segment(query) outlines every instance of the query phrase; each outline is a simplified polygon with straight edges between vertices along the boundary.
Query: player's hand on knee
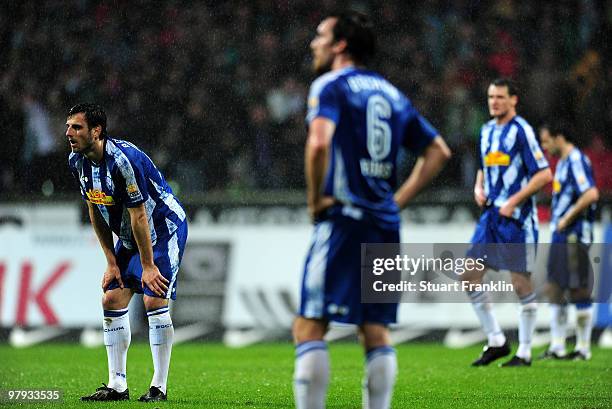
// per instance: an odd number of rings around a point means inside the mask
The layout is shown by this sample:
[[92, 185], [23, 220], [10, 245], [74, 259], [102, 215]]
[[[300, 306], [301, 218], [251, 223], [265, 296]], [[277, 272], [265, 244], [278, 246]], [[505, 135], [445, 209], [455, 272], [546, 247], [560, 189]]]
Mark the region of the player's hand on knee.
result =
[[168, 285], [169, 281], [161, 274], [157, 266], [153, 265], [148, 267], [143, 267], [142, 280], [142, 284], [144, 288], [145, 285], [158, 296], [164, 296], [168, 289]]
[[124, 285], [122, 281], [121, 274], [120, 270], [117, 265], [108, 265], [106, 270], [104, 273], [102, 281], [102, 288], [105, 293], [108, 287], [112, 282], [113, 280], [117, 280], [121, 289], [123, 289]]

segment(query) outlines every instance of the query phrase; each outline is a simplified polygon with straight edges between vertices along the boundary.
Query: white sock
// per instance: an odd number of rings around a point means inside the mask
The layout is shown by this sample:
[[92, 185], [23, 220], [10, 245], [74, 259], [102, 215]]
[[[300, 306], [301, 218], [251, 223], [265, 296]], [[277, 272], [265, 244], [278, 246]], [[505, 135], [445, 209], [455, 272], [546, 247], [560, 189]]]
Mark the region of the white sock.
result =
[[127, 353], [131, 339], [131, 335], [129, 319], [128, 308], [118, 310], [104, 310], [103, 330], [104, 332], [104, 342], [107, 352], [109, 376], [108, 386], [120, 392], [127, 390], [127, 380], [126, 373]]
[[475, 291], [471, 292], [468, 292], [474, 310], [488, 339], [488, 345], [494, 347], [499, 347], [504, 345], [506, 341], [506, 338], [493, 313], [492, 310], [487, 293], [482, 291]]
[[151, 382], [151, 386], [158, 387], [165, 395], [167, 388], [167, 381], [171, 354], [174, 332], [169, 310], [167, 306], [161, 308], [147, 312], [149, 324], [149, 337], [154, 367], [154, 375]]
[[325, 341], [308, 341], [297, 345], [294, 376], [294, 396], [297, 409], [321, 409], [325, 408], [326, 393], [329, 380], [329, 355]]
[[519, 321], [519, 346], [516, 355], [517, 356], [526, 360], [531, 360], [531, 345], [536, 323], [537, 311], [538, 305], [536, 301], [536, 293], [530, 293], [530, 294], [520, 299], [521, 305], [521, 309]]
[[565, 342], [566, 344], [567, 320], [567, 304], [550, 304], [551, 318], [550, 326], [551, 330], [551, 342], [549, 347], [549, 351], [557, 353], [564, 356], [566, 352]]
[[387, 345], [370, 350], [367, 355], [366, 374], [363, 386], [363, 409], [389, 409], [391, 402], [393, 389], [397, 373], [397, 361], [395, 349]]
[[583, 302], [579, 303], [576, 303], [576, 345], [575, 349], [586, 354], [590, 352], [592, 324], [592, 316], [593, 310], [591, 302]]

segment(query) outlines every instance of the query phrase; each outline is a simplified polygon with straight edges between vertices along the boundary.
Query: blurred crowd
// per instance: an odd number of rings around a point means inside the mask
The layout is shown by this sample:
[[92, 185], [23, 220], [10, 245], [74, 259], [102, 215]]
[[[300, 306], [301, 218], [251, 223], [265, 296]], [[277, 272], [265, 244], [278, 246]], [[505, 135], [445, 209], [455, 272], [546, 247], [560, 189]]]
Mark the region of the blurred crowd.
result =
[[369, 13], [377, 25], [379, 52], [374, 66], [408, 95], [419, 110], [442, 132], [456, 154], [437, 185], [472, 187], [476, 168], [476, 148], [480, 124], [487, 120], [486, 88], [492, 77], [507, 76], [517, 80], [520, 91], [519, 113], [536, 125], [561, 119], [571, 121], [581, 146], [601, 155], [595, 168], [605, 168], [599, 182], [612, 187], [612, 176], [604, 176], [610, 163], [612, 109], [610, 87], [612, 71], [609, 36], [612, 25], [612, 1], [587, 0], [544, 2], [509, 0], [487, 1], [464, 0], [415, 2], [396, 0], [375, 1], [287, 0], [224, 1], [68, 0], [28, 0], [0, 3], [0, 196], [72, 191], [75, 186], [66, 166], [69, 148], [64, 135], [66, 112], [76, 102], [93, 101], [105, 106], [109, 119], [109, 134], [132, 141], [146, 151], [167, 176], [183, 193], [222, 191], [237, 193], [261, 189], [300, 189], [304, 186], [303, 159], [305, 102], [309, 84], [314, 79], [308, 46], [318, 22], [330, 11], [346, 6]]

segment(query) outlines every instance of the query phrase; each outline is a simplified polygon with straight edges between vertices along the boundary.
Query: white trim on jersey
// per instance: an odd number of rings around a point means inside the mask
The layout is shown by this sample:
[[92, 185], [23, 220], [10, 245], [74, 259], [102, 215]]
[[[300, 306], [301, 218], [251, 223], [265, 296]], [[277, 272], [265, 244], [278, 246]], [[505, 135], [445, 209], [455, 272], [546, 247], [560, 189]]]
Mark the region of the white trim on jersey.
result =
[[341, 202], [346, 203], [350, 203], [350, 193], [348, 190], [348, 181], [345, 168], [341, 150], [339, 146], [335, 147], [334, 164], [335, 162], [334, 171], [333, 192], [333, 196]]
[[318, 224], [315, 228], [312, 250], [306, 268], [305, 282], [306, 294], [307, 294], [305, 303], [304, 314], [305, 318], [315, 318], [323, 316], [325, 275], [327, 267], [328, 255], [332, 230], [332, 226], [331, 222], [327, 221]]
[[168, 290], [165, 296], [167, 299], [171, 298], [172, 293], [172, 289], [176, 280], [179, 267], [179, 257], [180, 251], [178, 243], [178, 235], [175, 231], [175, 234], [173, 234], [168, 242], [168, 256], [172, 273], [172, 277], [168, 285]]

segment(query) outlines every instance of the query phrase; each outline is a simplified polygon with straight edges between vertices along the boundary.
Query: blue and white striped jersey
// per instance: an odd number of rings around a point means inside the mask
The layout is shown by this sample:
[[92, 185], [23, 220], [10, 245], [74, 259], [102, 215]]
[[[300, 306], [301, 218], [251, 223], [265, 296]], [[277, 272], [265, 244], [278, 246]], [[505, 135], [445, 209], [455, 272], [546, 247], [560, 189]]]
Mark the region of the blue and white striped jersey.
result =
[[309, 124], [315, 117], [324, 117], [333, 121], [336, 125], [331, 145], [328, 168], [324, 186], [324, 194], [333, 197], [344, 205], [342, 214], [357, 219], [368, 220], [382, 229], [397, 229], [399, 225], [399, 210], [393, 198], [397, 185], [396, 164], [399, 150], [402, 146], [418, 154], [429, 145], [438, 133], [428, 121], [420, 115], [407, 97], [378, 73], [353, 67], [326, 73], [314, 81], [309, 94], [307, 120]]
[[83, 199], [97, 206], [109, 227], [119, 238], [124, 246], [129, 249], [137, 248], [132, 232], [128, 208], [144, 204], [149, 224], [152, 242], [167, 238], [177, 230], [178, 226], [186, 220], [185, 212], [162, 175], [147, 155], [130, 142], [108, 137], [104, 143], [104, 155], [101, 163], [95, 164], [82, 154], [74, 153], [69, 154], [69, 165], [72, 172], [79, 182]]
[[[589, 189], [595, 186], [593, 171], [589, 158], [581, 152], [578, 148], [574, 148], [567, 157], [560, 160], [557, 165], [553, 182], [553, 194], [552, 207], [551, 230], [555, 230], [559, 221], [576, 202], [583, 193]], [[592, 242], [593, 238], [593, 226], [596, 207], [594, 202], [584, 211], [582, 215], [575, 219], [573, 223], [563, 231], [567, 234], [576, 234], [582, 243], [588, 244]]]
[[[526, 120], [517, 115], [504, 125], [497, 125], [494, 119], [483, 125], [480, 135], [480, 152], [481, 158], [480, 165], [484, 175], [484, 189], [488, 204], [500, 207], [514, 194], [527, 184], [532, 176], [539, 171], [548, 167], [548, 163], [540, 147], [533, 130]], [[512, 217], [521, 223], [524, 228], [537, 229], [538, 221], [537, 217], [535, 196], [533, 196], [516, 208]]]

